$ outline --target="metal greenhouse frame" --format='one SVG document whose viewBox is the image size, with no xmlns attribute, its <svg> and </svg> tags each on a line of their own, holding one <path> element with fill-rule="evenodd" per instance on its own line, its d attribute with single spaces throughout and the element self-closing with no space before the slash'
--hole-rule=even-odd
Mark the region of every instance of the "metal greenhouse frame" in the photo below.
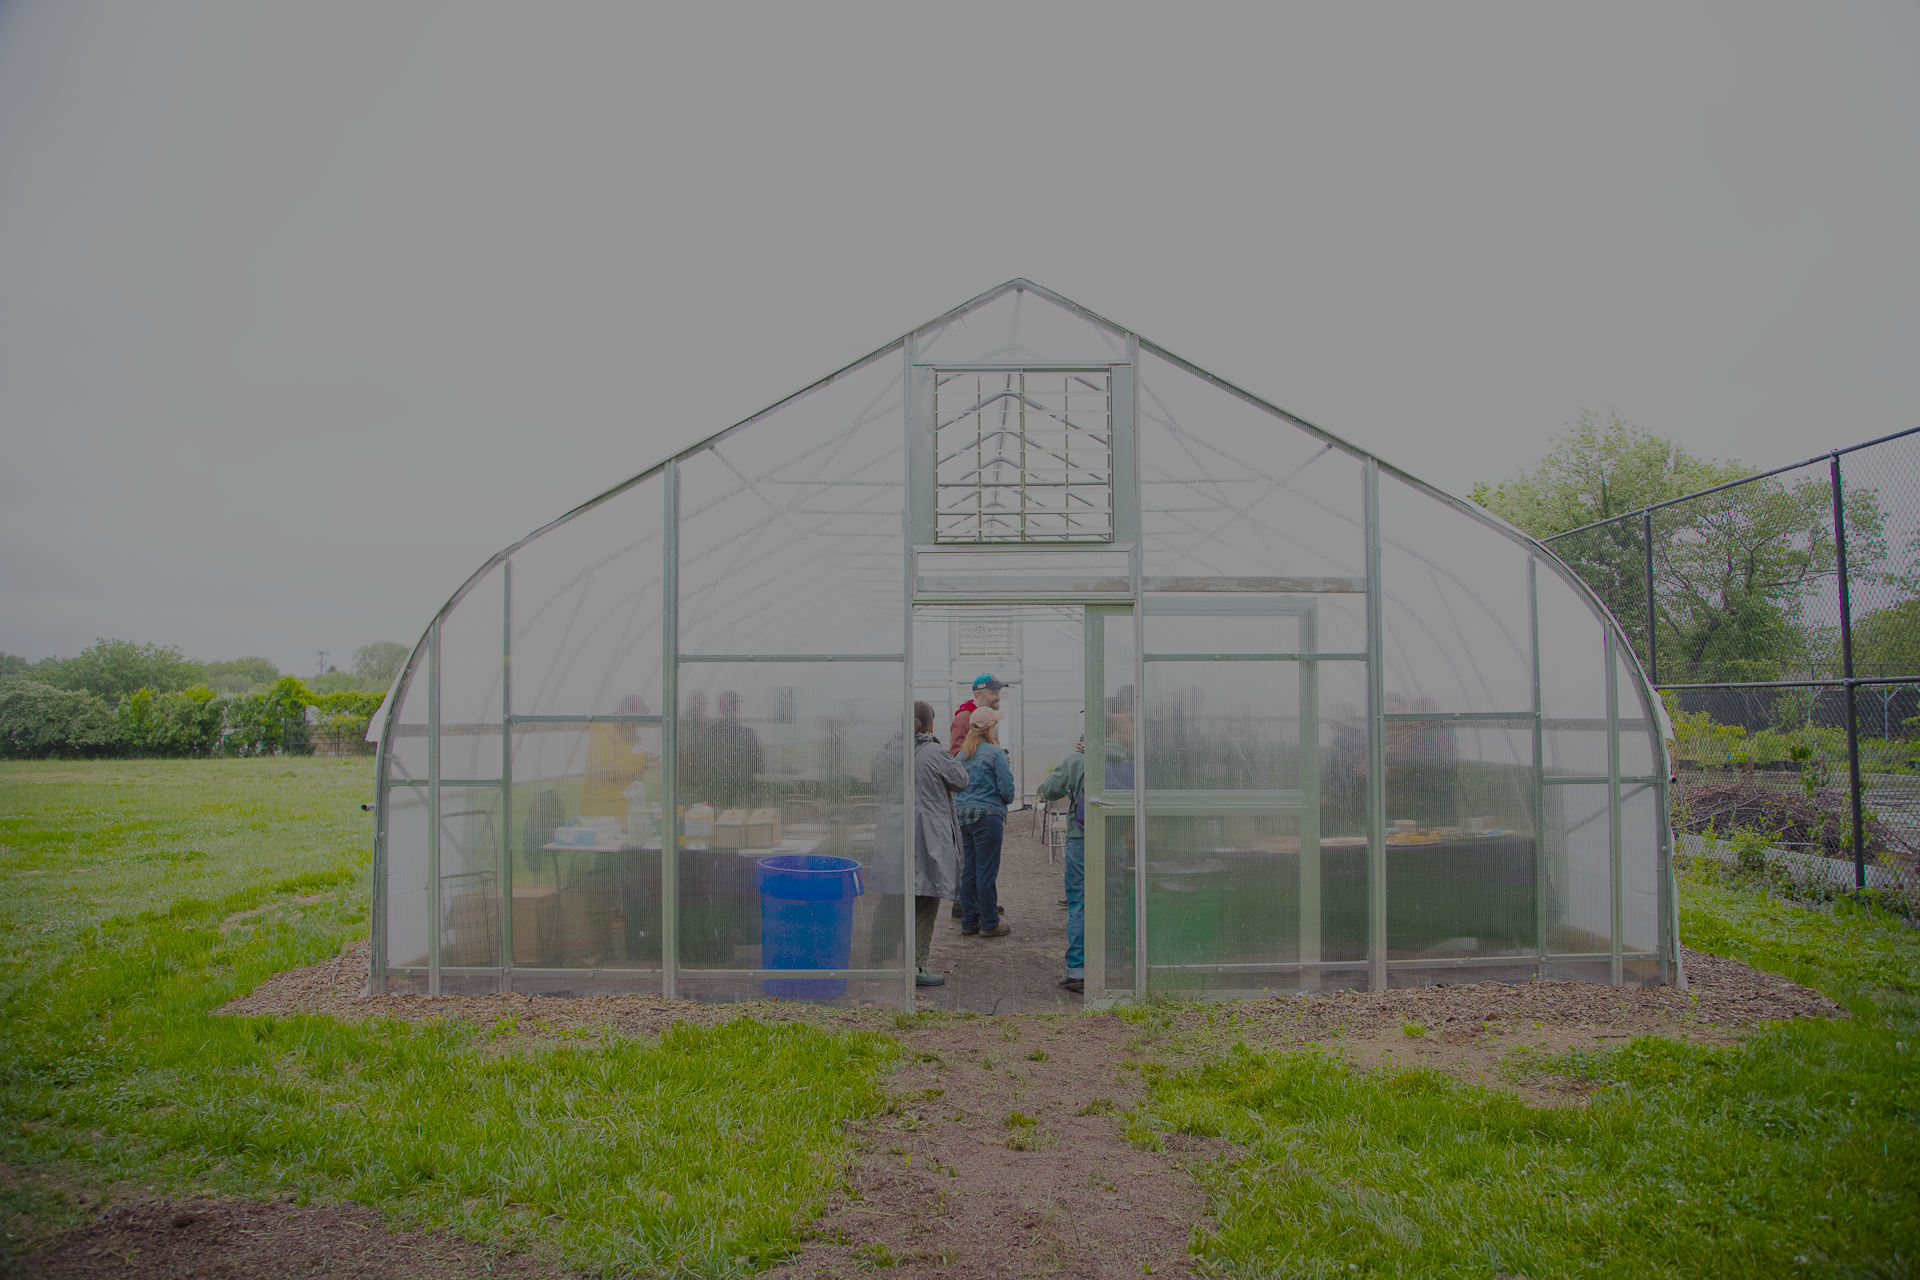
<svg viewBox="0 0 1920 1280">
<path fill-rule="evenodd" d="M 951 682 L 935 621 L 1045 610 L 1068 621 L 1059 661 L 1078 668 L 1086 763 L 1086 999 L 1090 1004 L 1163 992 L 1218 998 L 1276 991 L 1546 977 L 1681 985 L 1662 710 L 1631 648 L 1598 597 L 1544 545 L 1051 291 L 1014 279 L 591 500 L 488 559 L 428 623 L 369 735 L 379 742 L 371 977 L 373 990 L 625 992 L 722 1001 L 776 994 L 914 1007 L 912 891 L 913 821 L 912 768 L 890 769 L 912 739 L 915 695 Z M 750 870 L 759 854 L 801 848 L 851 857 L 870 881 L 850 926 L 866 958 L 807 970 L 764 964 Z M 1054 741 L 1072 744 L 1071 712 L 1058 713 Z"/>
</svg>

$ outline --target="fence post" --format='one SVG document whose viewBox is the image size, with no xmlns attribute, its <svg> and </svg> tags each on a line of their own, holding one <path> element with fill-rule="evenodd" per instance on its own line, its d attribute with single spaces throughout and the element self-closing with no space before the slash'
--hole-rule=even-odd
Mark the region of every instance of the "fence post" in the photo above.
<svg viewBox="0 0 1920 1280">
<path fill-rule="evenodd" d="M 1837 571 L 1848 749 L 1853 851 L 1857 889 L 1865 888 L 1862 784 L 1859 757 L 1857 712 L 1853 662 L 1849 589 L 1840 454 L 1836 449 L 1830 456 L 1830 468 Z"/>
<path fill-rule="evenodd" d="M 1652 527 L 1652 507 L 1643 510 L 1643 531 L 1648 669 L 1648 680 L 1650 685 L 1658 686 L 1657 661 L 1656 616 Z"/>
</svg>

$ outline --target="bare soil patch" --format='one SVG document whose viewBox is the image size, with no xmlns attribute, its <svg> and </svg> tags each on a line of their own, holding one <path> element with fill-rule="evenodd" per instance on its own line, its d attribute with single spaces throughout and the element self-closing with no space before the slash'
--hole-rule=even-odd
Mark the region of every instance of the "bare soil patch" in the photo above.
<svg viewBox="0 0 1920 1280">
<path fill-rule="evenodd" d="M 1362 1067 L 1425 1067 L 1470 1082 L 1514 1090 L 1531 1103 L 1551 1105 L 1582 1101 L 1591 1089 L 1549 1074 L 1516 1081 L 1501 1065 L 1532 1056 L 1605 1048 L 1645 1034 L 1708 1043 L 1729 1043 L 1767 1022 L 1807 1017 L 1846 1017 L 1845 1010 L 1824 995 L 1739 962 L 1688 950 L 1683 953 L 1690 992 L 1667 988 L 1615 988 L 1575 982 L 1493 983 L 1290 997 L 1235 1006 L 1246 1039 L 1275 1047 L 1321 1046 Z"/>
<path fill-rule="evenodd" d="M 902 1277 L 923 1275 L 1111 1277 L 1189 1273 L 1187 1242 L 1204 1209 L 1202 1193 L 1182 1166 L 1218 1157 L 1225 1143 L 1173 1137 L 1151 1151 L 1129 1144 L 1125 1111 L 1139 1100 L 1140 1076 L 1118 1065 L 1141 1048 L 1136 1028 L 1119 1020 L 1025 1016 L 941 1022 L 900 1035 L 909 1055 L 889 1084 L 897 1109 L 859 1129 L 859 1159 L 798 1257 L 775 1271 L 788 1277 L 842 1276 L 879 1265 Z"/>
<path fill-rule="evenodd" d="M 296 1206 L 288 1203 L 200 1198 L 184 1200 L 144 1200 L 117 1204 L 86 1225 L 71 1230 L 16 1263 L 17 1274 L 48 1279 L 110 1276 L 125 1280 L 185 1280 L 190 1277 L 372 1277 L 438 1280 L 486 1275 L 523 1278 L 568 1276 L 575 1273 L 526 1255 L 498 1251 L 446 1233 L 393 1231 L 376 1210 L 353 1206 Z"/>
</svg>

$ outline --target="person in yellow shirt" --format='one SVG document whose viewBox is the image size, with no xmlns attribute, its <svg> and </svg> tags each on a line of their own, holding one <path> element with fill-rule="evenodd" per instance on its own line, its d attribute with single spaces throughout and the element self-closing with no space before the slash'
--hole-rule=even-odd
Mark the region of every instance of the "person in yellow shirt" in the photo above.
<svg viewBox="0 0 1920 1280">
<path fill-rule="evenodd" d="M 590 724 L 586 769 L 581 792 L 580 817 L 615 816 L 626 824 L 629 802 L 625 789 L 635 781 L 646 781 L 649 800 L 660 799 L 660 756 L 640 749 L 640 725 L 628 722 Z M 645 700 L 638 695 L 627 695 L 618 706 L 620 715 L 647 715 Z"/>
</svg>

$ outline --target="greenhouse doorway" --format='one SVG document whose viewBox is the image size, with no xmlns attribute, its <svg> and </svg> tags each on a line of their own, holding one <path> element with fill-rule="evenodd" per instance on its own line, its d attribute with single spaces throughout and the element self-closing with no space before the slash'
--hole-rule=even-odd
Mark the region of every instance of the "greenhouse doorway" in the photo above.
<svg viewBox="0 0 1920 1280">
<path fill-rule="evenodd" d="M 934 707 L 936 731 L 944 741 L 956 708 L 970 698 L 973 681 L 984 672 L 1005 683 L 1000 708 L 1007 714 L 1000 740 L 1009 755 L 1018 795 L 1007 818 L 998 892 L 1010 936 L 988 940 L 962 936 L 949 905 L 942 905 L 928 968 L 946 976 L 945 986 L 920 990 L 921 1005 L 963 1012 L 1045 1011 L 1078 1007 L 1080 997 L 1061 988 L 1067 936 L 1064 876 L 1066 813 L 1063 804 L 1049 808 L 1037 793 L 1047 774 L 1073 752 L 1082 732 L 1085 699 L 1086 609 L 1077 603 L 925 603 L 915 607 L 912 659 L 913 697 Z"/>
</svg>

